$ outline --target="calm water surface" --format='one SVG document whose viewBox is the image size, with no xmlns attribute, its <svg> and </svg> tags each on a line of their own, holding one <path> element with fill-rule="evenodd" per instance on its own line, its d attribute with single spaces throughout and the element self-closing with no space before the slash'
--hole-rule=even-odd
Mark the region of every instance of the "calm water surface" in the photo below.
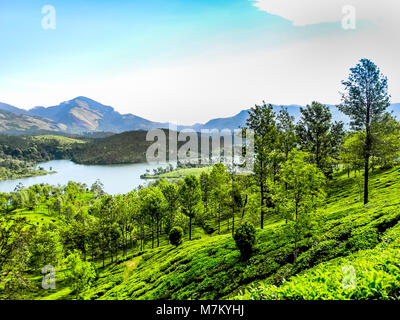
<svg viewBox="0 0 400 320">
<path fill-rule="evenodd" d="M 169 164 L 161 164 L 151 165 L 147 163 L 122 165 L 84 165 L 76 164 L 69 160 L 54 160 L 38 164 L 36 168 L 41 167 L 50 172 L 50 168 L 58 173 L 42 176 L 10 180 L 0 181 L 0 192 L 11 192 L 20 183 L 27 187 L 37 184 L 44 183 L 52 185 L 65 185 L 70 181 L 78 182 L 87 184 L 90 187 L 98 178 L 104 185 L 104 191 L 112 195 L 119 194 L 124 194 L 129 192 L 140 185 L 146 185 L 149 180 L 139 179 L 142 174 L 146 173 L 146 169 L 149 169 L 152 174 L 154 168 L 165 167 Z"/>
</svg>

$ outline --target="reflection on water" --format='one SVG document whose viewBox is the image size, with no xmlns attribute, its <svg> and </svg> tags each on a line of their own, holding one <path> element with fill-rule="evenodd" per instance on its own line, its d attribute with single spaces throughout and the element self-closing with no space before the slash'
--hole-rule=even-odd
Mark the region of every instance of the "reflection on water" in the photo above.
<svg viewBox="0 0 400 320">
<path fill-rule="evenodd" d="M 48 171 L 56 171 L 57 173 L 42 176 L 18 179 L 12 180 L 0 181 L 0 192 L 12 192 L 20 182 L 26 187 L 36 184 L 44 183 L 52 185 L 65 185 L 70 181 L 78 182 L 87 184 L 89 187 L 98 179 L 103 183 L 105 192 L 113 195 L 118 194 L 123 194 L 129 192 L 140 185 L 146 185 L 147 181 L 140 178 L 142 174 L 146 173 L 147 168 L 150 172 L 159 167 L 165 167 L 169 164 L 161 164 L 151 165 L 147 163 L 122 165 L 84 165 L 76 164 L 69 160 L 55 160 L 38 164 L 36 168 L 41 167 Z"/>
</svg>

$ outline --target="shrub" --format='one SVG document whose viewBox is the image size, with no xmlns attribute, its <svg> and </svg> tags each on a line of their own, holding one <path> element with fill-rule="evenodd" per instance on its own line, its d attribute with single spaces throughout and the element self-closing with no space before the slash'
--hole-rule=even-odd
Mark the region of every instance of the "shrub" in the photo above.
<svg viewBox="0 0 400 320">
<path fill-rule="evenodd" d="M 96 271 L 93 263 L 84 261 L 81 260 L 80 253 L 76 250 L 68 256 L 65 260 L 66 266 L 66 275 L 67 281 L 77 296 L 83 291 L 89 289 L 96 277 Z"/>
<path fill-rule="evenodd" d="M 353 236 L 349 239 L 347 243 L 347 247 L 352 251 L 355 252 L 359 250 L 370 249 L 374 248 L 379 242 L 379 236 L 378 232 L 376 228 L 360 228 L 353 232 Z"/>
<path fill-rule="evenodd" d="M 210 235 L 215 232 L 215 228 L 214 227 L 210 221 L 206 221 L 204 222 L 202 227 L 205 232 Z"/>
<path fill-rule="evenodd" d="M 240 226 L 236 231 L 234 235 L 234 239 L 239 250 L 243 258 L 248 258 L 251 254 L 253 250 L 253 247 L 255 243 L 255 230 L 254 226 L 250 223 L 246 222 Z"/>
<path fill-rule="evenodd" d="M 169 239 L 171 244 L 176 246 L 176 247 L 180 245 L 182 243 L 183 231 L 181 227 L 175 227 L 173 228 L 172 228 L 169 235 Z"/>
</svg>

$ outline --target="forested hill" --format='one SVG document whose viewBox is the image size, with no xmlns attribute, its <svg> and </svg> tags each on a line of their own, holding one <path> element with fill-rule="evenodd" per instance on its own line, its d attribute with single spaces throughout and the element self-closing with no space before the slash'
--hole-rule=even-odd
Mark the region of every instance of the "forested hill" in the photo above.
<svg viewBox="0 0 400 320">
<path fill-rule="evenodd" d="M 114 135 L 108 137 L 95 139 L 91 139 L 87 144 L 81 146 L 77 145 L 73 152 L 72 159 L 74 162 L 82 164 L 116 164 L 137 163 L 146 162 L 146 152 L 151 143 L 146 141 L 146 131 L 132 131 Z"/>
<path fill-rule="evenodd" d="M 72 160 L 77 163 L 84 164 L 119 164 L 140 163 L 147 162 L 146 153 L 148 149 L 155 141 L 146 141 L 147 131 L 130 131 L 119 134 L 116 134 L 108 137 L 95 139 L 90 139 L 88 143 L 84 145 L 76 145 L 73 151 Z M 168 147 L 169 149 L 168 139 L 170 130 L 163 129 L 167 139 L 166 140 L 167 159 L 169 158 Z M 198 137 L 199 149 L 201 144 L 201 139 L 197 133 L 192 133 L 189 135 Z M 178 141 L 178 148 L 186 142 L 183 141 Z"/>
</svg>

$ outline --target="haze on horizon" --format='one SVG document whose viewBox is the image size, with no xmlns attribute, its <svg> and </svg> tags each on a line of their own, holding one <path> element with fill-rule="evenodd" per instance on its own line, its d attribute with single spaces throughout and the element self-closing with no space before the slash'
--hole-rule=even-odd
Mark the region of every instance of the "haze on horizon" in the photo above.
<svg viewBox="0 0 400 320">
<path fill-rule="evenodd" d="M 56 30 L 43 30 L 41 22 L 45 15 L 41 13 L 43 2 L 26 0 L 8 1 L 0 0 L 0 42 L 7 45 L 0 52 L 0 101 L 27 109 L 36 106 L 52 106 L 79 96 L 85 96 L 112 107 L 122 113 L 131 113 L 155 121 L 188 124 L 207 121 L 212 118 L 231 116 L 264 100 L 274 104 L 309 104 L 314 100 L 335 105 L 340 102 L 341 81 L 348 77 L 349 70 L 363 57 L 374 61 L 388 78 L 391 102 L 400 102 L 400 63 L 397 55 L 400 45 L 395 35 L 400 28 L 400 3 L 395 0 L 285 0 L 201 0 L 94 1 L 48 1 L 56 9 Z M 343 10 L 344 5 L 352 5 L 356 10 L 356 30 L 342 29 Z"/>
</svg>

